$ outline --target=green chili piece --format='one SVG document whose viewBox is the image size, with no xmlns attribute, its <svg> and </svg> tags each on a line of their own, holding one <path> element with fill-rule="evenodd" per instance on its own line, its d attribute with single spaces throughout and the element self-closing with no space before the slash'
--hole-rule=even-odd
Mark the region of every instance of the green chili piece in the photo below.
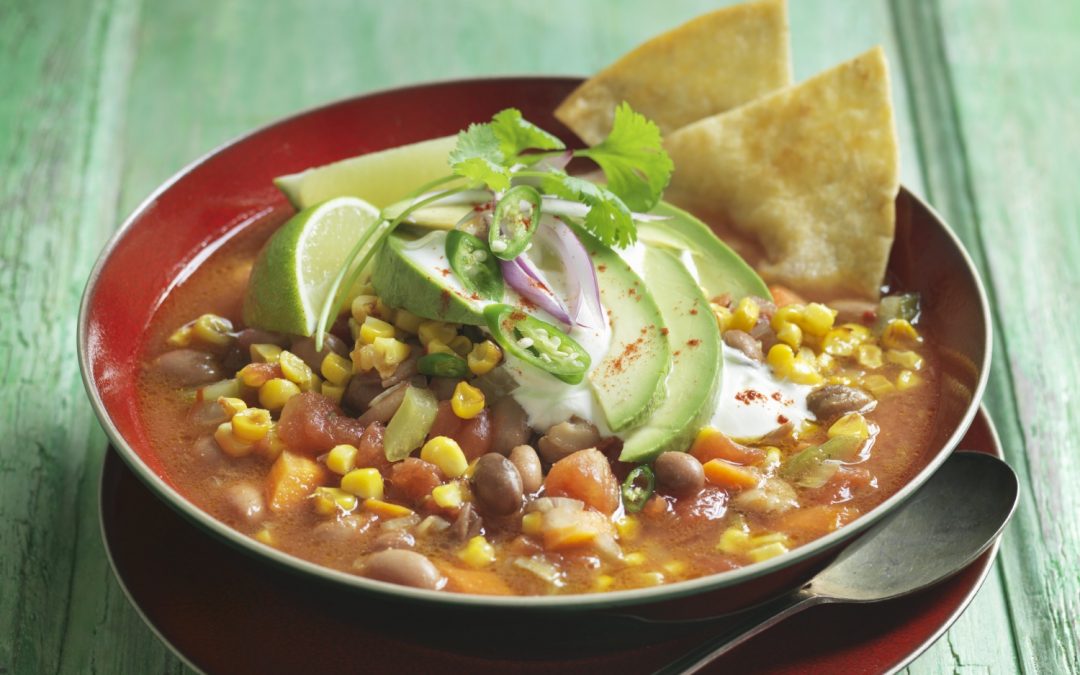
<svg viewBox="0 0 1080 675">
<path fill-rule="evenodd" d="M 650 497 L 653 495 L 655 487 L 655 474 L 648 465 L 640 465 L 629 473 L 622 485 L 621 489 L 624 507 L 627 512 L 634 513 L 641 511 Z"/>
<path fill-rule="evenodd" d="M 517 185 L 508 190 L 496 206 L 489 232 L 489 240 L 490 250 L 498 257 L 505 260 L 512 260 L 526 249 L 540 221 L 542 197 L 534 187 L 527 185 Z"/>
<path fill-rule="evenodd" d="M 505 352 L 548 373 L 569 384 L 577 384 L 581 382 L 591 363 L 591 358 L 581 345 L 553 325 L 526 314 L 520 309 L 504 304 L 491 304 L 484 309 L 484 316 L 490 333 Z"/>
<path fill-rule="evenodd" d="M 452 230 L 447 233 L 446 244 L 446 255 L 451 268 L 466 289 L 479 295 L 488 300 L 498 301 L 502 299 L 504 291 L 504 284 L 498 262 L 482 239 L 461 230 Z"/>
<path fill-rule="evenodd" d="M 467 374 L 468 368 L 466 360 L 458 356 L 445 353 L 432 353 L 421 357 L 417 363 L 418 372 L 424 375 L 451 378 L 462 378 Z"/>
</svg>

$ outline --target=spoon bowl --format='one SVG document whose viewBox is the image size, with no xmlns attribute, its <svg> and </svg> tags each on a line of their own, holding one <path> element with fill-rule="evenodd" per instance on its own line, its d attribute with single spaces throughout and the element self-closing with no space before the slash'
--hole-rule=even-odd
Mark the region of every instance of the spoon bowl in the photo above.
<svg viewBox="0 0 1080 675">
<path fill-rule="evenodd" d="M 657 673 L 693 673 L 760 632 L 809 607 L 827 603 L 861 603 L 883 601 L 923 590 L 964 569 L 993 544 L 1011 517 L 1018 501 L 1019 487 L 1015 473 L 1004 461 L 981 452 L 960 452 L 954 453 L 924 486 L 902 508 L 866 532 L 802 587 L 735 616 L 727 631 L 669 664 Z"/>
</svg>

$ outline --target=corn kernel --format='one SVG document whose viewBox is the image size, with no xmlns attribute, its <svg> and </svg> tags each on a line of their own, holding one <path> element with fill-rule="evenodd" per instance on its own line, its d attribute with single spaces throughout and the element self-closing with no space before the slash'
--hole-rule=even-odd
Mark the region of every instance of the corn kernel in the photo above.
<svg viewBox="0 0 1080 675">
<path fill-rule="evenodd" d="M 885 352 L 885 360 L 890 363 L 898 365 L 908 370 L 916 371 L 921 369 L 924 362 L 922 357 L 916 352 L 908 350 L 899 350 L 891 349 Z"/>
<path fill-rule="evenodd" d="M 831 329 L 827 332 L 822 340 L 822 352 L 834 356 L 849 356 L 853 355 L 856 348 L 861 342 L 851 331 L 843 327 Z"/>
<path fill-rule="evenodd" d="M 632 541 L 636 539 L 640 533 L 641 526 L 640 521 L 636 516 L 628 514 L 617 520 L 615 524 L 619 539 L 623 541 Z"/>
<path fill-rule="evenodd" d="M 354 318 L 350 316 L 347 322 L 351 338 L 354 343 L 359 339 L 360 333 L 360 328 L 361 324 Z"/>
<path fill-rule="evenodd" d="M 820 426 L 813 422 L 805 419 L 797 429 L 795 434 L 797 439 L 812 436 L 820 431 Z"/>
<path fill-rule="evenodd" d="M 455 440 L 445 436 L 436 436 L 425 443 L 421 449 L 420 458 L 435 465 L 449 478 L 456 478 L 462 476 L 468 468 L 469 464 L 460 446 Z"/>
<path fill-rule="evenodd" d="M 353 319 L 358 325 L 362 325 L 368 317 L 374 314 L 378 300 L 377 296 L 371 295 L 358 295 L 353 300 L 350 306 L 350 312 Z"/>
<path fill-rule="evenodd" d="M 254 449 L 257 454 L 270 461 L 274 461 L 286 447 L 278 434 L 277 423 L 273 422 L 266 435 L 256 444 Z"/>
<path fill-rule="evenodd" d="M 502 358 L 502 353 L 499 347 L 495 343 L 490 340 L 484 340 L 474 346 L 467 356 L 467 360 L 468 366 L 471 372 L 476 375 L 483 375 L 491 371 L 499 363 Z"/>
<path fill-rule="evenodd" d="M 361 468 L 351 470 L 344 474 L 340 484 L 342 489 L 352 494 L 365 499 L 382 500 L 384 493 L 384 482 L 381 474 L 376 468 Z"/>
<path fill-rule="evenodd" d="M 253 536 L 256 540 L 266 545 L 273 546 L 275 545 L 275 541 L 271 531 L 266 525 Z"/>
<path fill-rule="evenodd" d="M 485 567 L 495 561 L 495 548 L 482 536 L 478 535 L 470 539 L 464 548 L 458 553 L 458 557 L 468 565 L 476 568 Z"/>
<path fill-rule="evenodd" d="M 797 324 L 784 322 L 776 331 L 776 336 L 779 341 L 788 345 L 794 348 L 798 348 L 802 344 L 803 334 L 801 329 Z"/>
<path fill-rule="evenodd" d="M 462 419 L 472 419 L 483 411 L 485 404 L 485 396 L 481 390 L 468 384 L 464 381 L 460 381 L 456 386 L 451 399 L 451 407 L 456 416 Z"/>
<path fill-rule="evenodd" d="M 240 382 L 247 387 L 258 388 L 274 377 L 271 369 L 263 367 L 257 367 L 257 364 L 248 364 L 238 371 L 237 376 Z"/>
<path fill-rule="evenodd" d="M 600 592 L 608 590 L 614 583 L 614 577 L 607 574 L 600 574 L 594 579 L 593 590 Z"/>
<path fill-rule="evenodd" d="M 421 344 L 426 347 L 432 339 L 436 339 L 440 341 L 444 344 L 449 344 L 458 333 L 454 325 L 438 321 L 427 320 L 420 323 L 417 333 Z"/>
<path fill-rule="evenodd" d="M 837 436 L 852 436 L 864 440 L 868 439 L 870 435 L 869 425 L 863 415 L 857 412 L 852 412 L 844 415 L 830 426 L 827 433 L 829 438 Z"/>
<path fill-rule="evenodd" d="M 641 572 L 635 575 L 636 584 L 640 586 L 651 586 L 660 585 L 665 582 L 665 577 L 660 571 L 648 571 L 646 572 Z"/>
<path fill-rule="evenodd" d="M 899 350 L 904 349 L 910 349 L 918 345 L 922 340 L 917 331 L 908 321 L 901 319 L 893 319 L 885 328 L 881 337 L 881 342 L 886 348 Z"/>
<path fill-rule="evenodd" d="M 467 337 L 463 335 L 459 335 L 452 339 L 448 346 L 457 354 L 462 357 L 466 357 L 473 350 L 473 342 Z"/>
<path fill-rule="evenodd" d="M 346 444 L 339 444 L 331 449 L 326 458 L 326 466 L 335 473 L 343 476 L 349 473 L 355 468 L 358 452 L 358 448 L 352 445 Z M 374 496 L 372 495 L 362 495 L 365 496 Z"/>
<path fill-rule="evenodd" d="M 624 563 L 629 566 L 639 566 L 645 563 L 645 557 L 643 553 L 639 552 L 634 552 L 625 555 L 624 559 Z"/>
<path fill-rule="evenodd" d="M 776 542 L 754 548 L 747 551 L 747 555 L 755 562 L 761 562 L 788 552 L 789 549 L 782 543 Z"/>
<path fill-rule="evenodd" d="M 828 372 L 834 369 L 837 365 L 835 359 L 828 353 L 823 352 L 817 356 L 816 364 L 819 372 Z"/>
<path fill-rule="evenodd" d="M 437 338 L 433 338 L 428 341 L 425 347 L 427 354 L 443 353 L 445 354 L 456 355 L 456 352 L 447 344 Z"/>
<path fill-rule="evenodd" d="M 231 419 L 234 415 L 247 409 L 247 403 L 238 397 L 228 397 L 222 396 L 217 399 L 217 402 L 227 416 Z"/>
<path fill-rule="evenodd" d="M 781 450 L 777 447 L 773 446 L 767 446 L 764 448 L 765 454 L 765 458 L 763 461 L 763 467 L 767 473 L 770 473 L 779 467 L 783 458 Z"/>
<path fill-rule="evenodd" d="M 903 370 L 898 375 L 896 379 L 896 388 L 900 391 L 906 391 L 921 384 L 921 378 L 914 372 L 910 370 Z"/>
<path fill-rule="evenodd" d="M 822 304 L 818 303 L 809 303 L 803 310 L 799 323 L 801 328 L 807 333 L 819 337 L 825 335 L 833 326 L 837 312 Z"/>
<path fill-rule="evenodd" d="M 242 441 L 254 443 L 264 438 L 270 429 L 272 421 L 269 411 L 261 408 L 248 408 L 239 412 L 232 417 L 232 430 L 235 437 Z"/>
<path fill-rule="evenodd" d="M 228 319 L 212 314 L 203 314 L 192 324 L 193 337 L 207 344 L 219 347 L 229 346 L 235 337 L 230 333 L 233 329 L 232 323 Z"/>
<path fill-rule="evenodd" d="M 521 529 L 523 534 L 534 536 L 539 535 L 542 531 L 542 526 L 543 514 L 539 512 L 533 512 L 525 514 L 522 518 Z"/>
<path fill-rule="evenodd" d="M 320 370 L 323 377 L 334 385 L 339 386 L 344 386 L 352 375 L 352 364 L 349 360 L 334 352 L 330 352 L 323 359 L 321 363 Z M 376 342 L 380 339 L 376 338 Z"/>
<path fill-rule="evenodd" d="M 665 563 L 661 566 L 664 571 L 673 576 L 680 576 L 686 571 L 686 563 L 679 560 L 672 560 Z"/>
<path fill-rule="evenodd" d="M 369 498 L 364 500 L 362 507 L 365 511 L 368 511 L 387 519 L 400 518 L 412 515 L 414 512 L 407 507 L 400 505 L 387 502 L 377 498 Z"/>
<path fill-rule="evenodd" d="M 823 379 L 816 367 L 816 358 L 811 350 L 801 349 L 797 356 L 789 345 L 777 344 L 770 349 L 766 359 L 775 374 L 780 377 L 785 377 L 797 383 L 804 384 L 819 384 Z"/>
<path fill-rule="evenodd" d="M 172 347 L 176 347 L 180 348 L 190 346 L 193 336 L 192 326 L 189 323 L 175 330 L 167 339 L 167 344 Z"/>
<path fill-rule="evenodd" d="M 360 326 L 360 341 L 365 344 L 373 344 L 376 338 L 393 338 L 395 335 L 395 330 L 392 324 L 369 315 Z"/>
<path fill-rule="evenodd" d="M 258 397 L 261 406 L 271 411 L 277 411 L 284 407 L 285 403 L 291 398 L 300 393 L 300 388 L 294 383 L 286 379 L 280 378 L 273 378 L 260 387 Z"/>
<path fill-rule="evenodd" d="M 835 384 L 847 386 L 852 386 L 856 384 L 854 379 L 848 375 L 836 374 L 825 379 L 826 384 Z"/>
<path fill-rule="evenodd" d="M 350 355 L 355 372 L 370 372 L 375 366 L 375 353 L 373 345 L 361 345 L 352 351 Z"/>
<path fill-rule="evenodd" d="M 356 496 L 338 488 L 328 487 L 319 487 L 312 493 L 312 498 L 316 512 L 324 516 L 332 516 L 340 512 L 349 513 L 356 509 L 358 501 Z"/>
<path fill-rule="evenodd" d="M 380 298 L 376 301 L 375 315 L 379 318 L 391 324 L 395 322 L 397 310 L 387 304 Z"/>
<path fill-rule="evenodd" d="M 862 386 L 873 394 L 876 398 L 880 398 L 894 391 L 895 387 L 888 379 L 881 375 L 876 374 L 867 376 L 862 379 Z"/>
<path fill-rule="evenodd" d="M 790 540 L 788 536 L 781 532 L 773 532 L 754 536 L 749 539 L 750 548 L 755 548 L 774 543 L 780 543 L 786 546 L 790 545 Z"/>
<path fill-rule="evenodd" d="M 323 381 L 321 377 L 313 372 L 312 373 L 311 378 L 305 382 L 297 384 L 302 392 L 314 391 L 315 392 L 320 393 L 322 389 Z"/>
<path fill-rule="evenodd" d="M 242 440 L 236 437 L 233 431 L 233 427 L 231 422 L 224 422 L 218 426 L 214 434 L 215 440 L 222 451 L 229 456 L 236 458 L 243 457 L 251 453 L 254 444 Z"/>
<path fill-rule="evenodd" d="M 756 302 L 747 297 L 740 300 L 736 307 L 729 324 L 729 328 L 749 332 L 756 324 L 760 315 L 760 309 Z"/>
<path fill-rule="evenodd" d="M 716 547 L 717 550 L 730 555 L 734 555 L 742 553 L 746 548 L 750 541 L 750 534 L 741 528 L 733 526 L 726 529 L 722 534 L 719 542 Z"/>
<path fill-rule="evenodd" d="M 433 500 L 440 508 L 455 509 L 461 506 L 464 502 L 461 484 L 457 482 L 452 482 L 434 488 L 431 493 Z"/>
<path fill-rule="evenodd" d="M 721 333 L 725 332 L 730 326 L 732 318 L 732 311 L 727 307 L 718 303 L 710 303 L 710 307 L 717 322 L 718 328 Z"/>
<path fill-rule="evenodd" d="M 320 389 L 320 393 L 340 405 L 344 395 L 345 387 L 331 384 L 330 382 L 322 382 Z"/>
<path fill-rule="evenodd" d="M 863 344 L 858 346 L 856 359 L 860 365 L 868 369 L 875 369 L 880 368 L 883 364 L 881 348 L 876 345 L 872 344 Z"/>
<path fill-rule="evenodd" d="M 298 385 L 302 385 L 308 383 L 311 379 L 313 375 L 312 369 L 298 356 L 288 351 L 282 351 L 278 357 L 278 363 L 282 371 L 283 376 L 288 380 Z"/>
<path fill-rule="evenodd" d="M 270 363 L 277 363 L 280 355 L 284 350 L 276 344 L 262 343 L 250 344 L 249 351 L 250 357 L 253 362 Z"/>
<path fill-rule="evenodd" d="M 399 365 L 407 359 L 411 350 L 409 345 L 399 340 L 392 338 L 376 338 L 373 344 L 373 360 L 374 366 L 381 376 L 385 378 L 393 375 Z"/>
<path fill-rule="evenodd" d="M 417 334 L 420 325 L 424 320 L 420 317 L 404 309 L 398 309 L 394 319 L 394 325 L 402 331 L 413 335 Z"/>
</svg>

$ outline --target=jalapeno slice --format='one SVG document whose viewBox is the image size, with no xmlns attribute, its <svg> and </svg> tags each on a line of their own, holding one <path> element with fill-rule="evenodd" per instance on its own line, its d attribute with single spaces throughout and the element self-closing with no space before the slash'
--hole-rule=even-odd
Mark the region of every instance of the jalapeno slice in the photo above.
<svg viewBox="0 0 1080 675">
<path fill-rule="evenodd" d="M 461 230 L 452 230 L 447 233 L 446 244 L 446 255 L 451 268 L 466 289 L 488 300 L 498 301 L 502 299 L 504 291 L 504 284 L 498 262 L 482 239 Z"/>
<path fill-rule="evenodd" d="M 458 356 L 444 353 L 432 353 L 419 358 L 417 362 L 418 372 L 424 375 L 451 378 L 462 378 L 467 374 L 468 368 L 466 360 Z"/>
<path fill-rule="evenodd" d="M 621 489 L 624 507 L 626 511 L 634 513 L 641 511 L 648 500 L 653 494 L 655 489 L 655 474 L 648 465 L 641 465 L 631 471 L 623 483 Z"/>
<path fill-rule="evenodd" d="M 486 307 L 483 312 L 489 331 L 504 351 L 570 384 L 577 384 L 581 382 L 591 363 L 591 358 L 584 348 L 554 325 L 528 315 L 524 311 L 506 304 L 493 304 Z"/>
<path fill-rule="evenodd" d="M 517 185 L 508 190 L 500 200 L 494 211 L 493 218 L 489 231 L 489 240 L 490 250 L 498 257 L 505 260 L 512 260 L 524 251 L 528 245 L 540 220 L 542 199 L 540 194 L 533 186 Z"/>
</svg>

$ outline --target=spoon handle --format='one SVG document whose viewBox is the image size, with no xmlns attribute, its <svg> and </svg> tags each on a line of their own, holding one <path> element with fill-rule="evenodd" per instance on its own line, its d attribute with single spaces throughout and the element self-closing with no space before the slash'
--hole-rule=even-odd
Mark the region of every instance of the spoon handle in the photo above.
<svg viewBox="0 0 1080 675">
<path fill-rule="evenodd" d="M 807 608 L 824 602 L 823 598 L 804 589 L 800 589 L 779 597 L 735 615 L 733 623 L 729 624 L 724 632 L 688 652 L 655 672 L 654 675 L 687 675 L 697 672 L 717 658 L 770 627 Z"/>
</svg>

